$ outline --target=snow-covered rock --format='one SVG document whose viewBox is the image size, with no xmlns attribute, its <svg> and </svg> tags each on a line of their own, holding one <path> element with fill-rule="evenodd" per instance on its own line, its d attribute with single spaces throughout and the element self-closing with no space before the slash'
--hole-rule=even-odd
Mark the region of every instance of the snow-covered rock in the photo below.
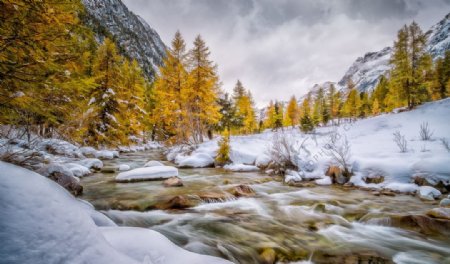
<svg viewBox="0 0 450 264">
<path fill-rule="evenodd" d="M 140 263 L 184 263 L 200 264 L 200 263 L 223 264 L 231 262 L 215 257 L 202 255 L 190 252 L 179 247 L 158 232 L 152 230 L 140 228 L 130 227 L 115 228 L 107 227 L 102 227 L 100 230 L 108 242 L 119 251 L 130 256 L 135 260 Z"/>
<path fill-rule="evenodd" d="M 271 161 L 271 160 L 270 156 L 264 153 L 258 155 L 255 161 L 255 165 L 260 168 L 264 168 L 268 166 Z"/>
<path fill-rule="evenodd" d="M 419 196 L 421 199 L 428 200 L 435 200 L 435 199 L 440 197 L 441 196 L 441 192 L 438 190 L 432 187 L 428 186 L 421 186 L 418 191 Z"/>
<path fill-rule="evenodd" d="M 103 163 L 100 159 L 94 158 L 86 158 L 88 159 L 83 159 L 75 161 L 74 162 L 79 164 L 90 169 L 98 170 L 102 168 L 103 167 Z"/>
<path fill-rule="evenodd" d="M 181 259 L 185 263 L 209 263 L 218 264 L 231 262 L 215 257 L 196 254 L 180 248 L 159 233 L 147 229 L 130 227 L 118 227 L 107 218 L 94 210 L 88 203 L 77 200 L 57 184 L 34 172 L 0 161 L 0 205 L 2 212 L 0 219 L 0 241 L 8 241 L 0 247 L 1 261 L 5 263 L 33 263 L 37 264 L 60 263 L 95 263 L 99 264 L 120 263 L 134 264 L 143 263 L 158 263 L 177 264 Z"/>
<path fill-rule="evenodd" d="M 143 166 L 145 167 L 149 167 L 160 166 L 164 166 L 164 164 L 158 161 L 152 160 L 150 161 L 149 161 Z"/>
<path fill-rule="evenodd" d="M 92 158 L 95 157 L 95 154 L 97 151 L 95 148 L 91 147 L 82 147 L 79 149 L 84 156 Z"/>
<path fill-rule="evenodd" d="M 96 152 L 95 151 L 94 157 L 100 159 L 113 159 L 119 157 L 119 155 L 118 151 L 104 150 L 100 150 Z"/>
<path fill-rule="evenodd" d="M 228 164 L 223 167 L 226 170 L 237 172 L 246 172 L 255 171 L 259 171 L 259 168 L 253 165 L 239 164 Z"/>
<path fill-rule="evenodd" d="M 133 181 L 156 180 L 160 180 L 169 178 L 174 176 L 178 176 L 178 169 L 174 167 L 170 166 L 155 166 L 151 167 L 138 168 L 128 171 L 119 173 L 116 177 L 116 181 L 121 182 Z"/>
<path fill-rule="evenodd" d="M 393 182 L 386 185 L 385 188 L 386 189 L 403 193 L 415 193 L 419 188 L 420 187 L 415 184 L 411 183 L 409 183 Z"/>
<path fill-rule="evenodd" d="M 324 177 L 320 179 L 316 179 L 315 182 L 316 184 L 321 185 L 331 185 L 332 183 L 331 177 L 327 176 L 324 176 Z"/>
<path fill-rule="evenodd" d="M 118 170 L 121 171 L 127 171 L 131 169 L 131 167 L 127 164 L 120 164 Z"/>
<path fill-rule="evenodd" d="M 63 166 L 65 166 L 68 170 L 72 172 L 73 176 L 80 177 L 82 177 L 91 174 L 91 171 L 86 167 L 77 163 L 64 163 Z"/>
<path fill-rule="evenodd" d="M 285 175 L 284 181 L 289 184 L 290 183 L 300 182 L 302 181 L 302 177 L 300 175 L 297 171 L 289 170 L 288 170 Z"/>
<path fill-rule="evenodd" d="M 214 159 L 209 155 L 205 153 L 195 153 L 194 155 L 185 157 L 181 159 L 177 164 L 181 167 L 190 167 L 194 168 L 209 167 L 214 165 Z"/>
</svg>

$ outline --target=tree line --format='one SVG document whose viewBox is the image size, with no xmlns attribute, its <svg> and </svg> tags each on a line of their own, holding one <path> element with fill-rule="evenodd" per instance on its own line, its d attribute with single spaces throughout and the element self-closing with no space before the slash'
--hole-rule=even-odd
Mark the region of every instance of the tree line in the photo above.
<svg viewBox="0 0 450 264">
<path fill-rule="evenodd" d="M 22 129 L 28 135 L 36 134 L 45 137 L 59 137 L 82 144 L 96 146 L 126 145 L 148 139 L 163 141 L 169 144 L 198 144 L 215 133 L 234 134 L 247 134 L 290 126 L 299 126 L 303 132 L 312 131 L 316 126 L 375 115 L 403 106 L 411 108 L 424 102 L 448 97 L 450 88 L 450 51 L 446 52 L 444 57 L 434 61 L 425 49 L 426 37 L 415 22 L 399 31 L 391 60 L 392 70 L 385 76 L 381 76 L 377 86 L 372 93 L 360 92 L 350 79 L 346 89 L 338 90 L 332 85 L 326 89 L 322 88 L 299 101 L 293 96 L 286 104 L 273 100 L 262 112 L 256 109 L 251 92 L 238 80 L 231 94 L 224 92 L 221 87 L 216 65 L 210 58 L 210 50 L 200 35 L 196 37 L 189 51 L 180 32 L 176 32 L 163 63 L 154 79 L 146 78 L 137 62 L 122 55 L 112 39 L 96 39 L 94 32 L 84 23 L 85 11 L 80 1 L 71 0 L 51 1 L 5 0 L 0 2 L 0 91 L 0 124 Z"/>
</svg>

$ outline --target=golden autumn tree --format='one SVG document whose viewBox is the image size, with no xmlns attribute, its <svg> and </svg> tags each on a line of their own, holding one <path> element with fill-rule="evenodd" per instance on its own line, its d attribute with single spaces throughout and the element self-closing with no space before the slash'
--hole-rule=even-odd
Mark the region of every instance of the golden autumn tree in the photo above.
<svg viewBox="0 0 450 264">
<path fill-rule="evenodd" d="M 79 22 L 79 15 L 84 11 L 80 1 L 63 0 L 58 2 L 45 0 L 41 1 L 8 0 L 0 2 L 0 63 L 0 122 L 4 124 L 19 125 L 28 131 L 34 127 L 34 132 L 44 136 L 51 136 L 52 131 L 70 118 L 71 110 L 75 108 L 78 97 L 89 84 L 89 80 L 84 80 L 84 70 L 81 60 L 86 57 L 81 51 L 87 51 L 88 42 L 92 42 L 92 36 Z"/>
<path fill-rule="evenodd" d="M 192 134 L 189 123 L 188 108 L 187 104 L 190 96 L 188 82 L 188 73 L 186 69 L 186 63 L 187 55 L 185 42 L 180 32 L 177 31 L 171 43 L 171 48 L 167 50 L 167 54 L 160 69 L 160 73 L 157 77 L 153 85 L 154 103 L 154 110 L 152 114 L 153 122 L 157 129 L 157 133 L 160 140 L 167 140 L 171 143 L 180 143 L 187 142 Z"/>
<path fill-rule="evenodd" d="M 286 112 L 284 120 L 284 125 L 287 126 L 295 126 L 298 124 L 299 118 L 298 113 L 299 115 L 299 111 L 296 97 L 294 96 L 292 96 L 289 101 L 287 108 L 286 107 Z"/>
<path fill-rule="evenodd" d="M 250 90 L 245 91 L 245 89 L 240 81 L 238 80 L 234 89 L 233 94 L 234 108 L 235 106 L 236 112 L 235 114 L 238 121 L 239 119 L 239 125 L 237 128 L 238 132 L 245 134 L 251 133 L 255 130 L 257 126 L 253 99 Z"/>
<path fill-rule="evenodd" d="M 191 138 L 195 144 L 203 142 L 205 134 L 211 135 L 213 127 L 220 119 L 218 100 L 219 86 L 219 79 L 215 69 L 217 68 L 209 58 L 211 52 L 199 34 L 194 40 L 193 47 L 190 51 L 188 61 L 190 70 L 188 76 L 188 87 L 183 95 L 186 105 L 186 120 L 188 121 L 189 129 L 192 133 Z"/>
</svg>

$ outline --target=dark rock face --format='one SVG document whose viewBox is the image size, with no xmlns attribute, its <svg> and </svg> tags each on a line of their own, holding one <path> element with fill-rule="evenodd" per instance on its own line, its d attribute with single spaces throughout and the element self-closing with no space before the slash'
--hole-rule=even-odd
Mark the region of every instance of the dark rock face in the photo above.
<svg viewBox="0 0 450 264">
<path fill-rule="evenodd" d="M 101 41 L 106 37 L 112 38 L 116 43 L 123 54 L 129 58 L 136 59 L 148 79 L 153 79 L 155 73 L 165 57 L 166 48 L 157 32 L 153 29 L 140 17 L 131 12 L 120 0 L 82 0 L 88 14 L 85 23 L 95 32 L 97 40 Z"/>
</svg>

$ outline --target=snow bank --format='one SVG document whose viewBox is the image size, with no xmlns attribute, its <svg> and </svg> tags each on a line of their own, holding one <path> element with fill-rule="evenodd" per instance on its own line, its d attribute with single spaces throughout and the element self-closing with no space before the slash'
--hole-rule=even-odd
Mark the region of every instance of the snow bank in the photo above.
<svg viewBox="0 0 450 264">
<path fill-rule="evenodd" d="M 130 256 L 137 261 L 141 263 L 147 263 L 149 260 L 152 263 L 203 263 L 220 264 L 231 263 L 231 262 L 215 257 L 196 254 L 183 249 L 177 246 L 168 239 L 156 231 L 146 229 L 131 227 L 114 228 L 106 227 L 99 228 L 108 242 L 121 252 Z"/>
<path fill-rule="evenodd" d="M 316 179 L 315 182 L 316 184 L 321 185 L 331 185 L 332 183 L 332 181 L 330 177 L 328 176 L 326 176 L 320 179 Z"/>
<path fill-rule="evenodd" d="M 178 176 L 178 169 L 174 167 L 170 166 L 155 166 L 149 167 L 139 168 L 124 172 L 118 174 L 115 179 L 120 182 L 127 181 L 134 181 L 153 180 L 157 180 L 166 179 L 174 176 Z"/>
<path fill-rule="evenodd" d="M 119 263 L 160 263 L 175 264 L 180 262 L 187 263 L 231 263 L 219 258 L 192 253 L 180 248 L 159 233 L 147 229 L 122 227 L 116 227 L 114 223 L 105 216 L 95 211 L 89 203 L 77 200 L 64 189 L 54 182 L 38 174 L 5 162 L 0 162 L 0 199 L 0 205 L 2 212 L 0 219 L 0 241 L 8 241 L 0 246 L 0 254 L 2 262 L 9 263 L 33 263 L 37 264 L 60 263 L 96 263 L 100 264 Z"/>
<path fill-rule="evenodd" d="M 302 148 L 296 162 L 300 167 L 302 179 L 322 179 L 328 166 L 334 163 L 326 148 L 330 141 L 330 135 L 335 132 L 342 138 L 347 138 L 350 144 L 351 152 L 350 162 L 354 175 L 351 180 L 355 185 L 376 188 L 386 188 L 403 192 L 416 192 L 419 187 L 412 183 L 414 176 L 419 175 L 424 177 L 430 182 L 450 184 L 450 155 L 439 140 L 444 137 L 450 142 L 450 123 L 447 119 L 450 115 L 450 97 L 439 101 L 431 102 L 422 105 L 413 110 L 396 113 L 389 113 L 356 121 L 351 123 L 343 122 L 339 127 L 331 126 L 317 128 L 314 134 L 302 134 L 298 128 L 285 128 L 283 133 L 287 133 L 297 142 L 302 142 Z M 233 164 L 244 164 L 262 167 L 271 161 L 266 152 L 271 143 L 275 132 L 267 130 L 262 133 L 243 136 L 232 136 L 230 140 L 231 150 L 230 156 Z M 211 159 L 215 157 L 218 148 L 216 139 L 201 144 L 187 156 L 178 149 L 172 151 L 167 155 L 178 164 L 202 153 L 209 155 Z M 393 134 L 397 131 L 404 135 L 408 145 L 408 152 L 402 154 L 393 140 Z M 421 141 L 419 133 L 420 125 L 426 121 L 433 132 L 431 141 Z M 374 171 L 379 172 L 384 179 L 383 183 L 373 184 L 366 184 L 363 179 L 368 177 Z"/>
<path fill-rule="evenodd" d="M 165 165 L 161 163 L 161 162 L 153 160 L 152 160 L 148 162 L 143 166 L 146 167 L 150 167 L 159 166 L 163 166 Z"/>
<path fill-rule="evenodd" d="M 246 172 L 255 171 L 259 171 L 259 168 L 255 166 L 251 165 L 241 164 L 229 164 L 222 167 L 226 170 L 237 172 Z"/>
<path fill-rule="evenodd" d="M 191 167 L 195 168 L 208 167 L 214 165 L 214 159 L 209 155 L 205 153 L 196 153 L 191 156 L 185 157 L 184 158 L 180 157 L 179 156 L 177 164 L 181 167 Z"/>
<path fill-rule="evenodd" d="M 117 151 L 105 150 L 102 150 L 95 152 L 94 157 L 100 159 L 112 159 L 120 157 L 119 156 L 119 152 Z"/>
<path fill-rule="evenodd" d="M 302 177 L 300 175 L 297 171 L 289 170 L 288 170 L 285 175 L 284 181 L 286 182 L 284 183 L 291 183 L 300 182 L 302 181 Z"/>
</svg>

